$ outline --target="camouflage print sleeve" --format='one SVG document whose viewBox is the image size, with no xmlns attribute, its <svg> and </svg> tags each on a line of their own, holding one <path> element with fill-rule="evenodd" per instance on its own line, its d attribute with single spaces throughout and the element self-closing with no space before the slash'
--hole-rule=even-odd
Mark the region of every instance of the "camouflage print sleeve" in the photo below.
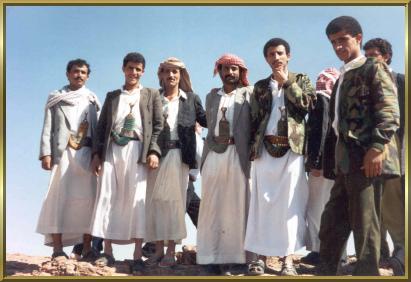
<svg viewBox="0 0 411 282">
<path fill-rule="evenodd" d="M 288 100 L 298 109 L 303 111 L 304 115 L 308 112 L 310 105 L 312 105 L 315 100 L 315 90 L 310 81 L 309 76 L 302 74 L 297 74 L 295 81 L 288 81 L 284 86 L 286 90 L 285 94 Z"/>
<path fill-rule="evenodd" d="M 375 75 L 373 77 L 371 85 L 372 100 L 373 104 L 374 122 L 374 127 L 372 131 L 371 142 L 371 147 L 381 150 L 384 150 L 384 144 L 388 143 L 399 126 L 399 110 L 397 94 L 397 90 L 391 76 L 387 65 L 383 63 L 376 63 Z"/>
</svg>

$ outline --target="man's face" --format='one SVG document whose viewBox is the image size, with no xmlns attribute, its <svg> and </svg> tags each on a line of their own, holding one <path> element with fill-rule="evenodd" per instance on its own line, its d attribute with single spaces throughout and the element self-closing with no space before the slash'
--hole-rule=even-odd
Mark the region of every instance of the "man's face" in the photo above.
<svg viewBox="0 0 411 282">
<path fill-rule="evenodd" d="M 224 84 L 233 85 L 237 85 L 239 84 L 240 76 L 240 67 L 237 65 L 232 65 L 226 64 L 228 65 L 223 64 L 222 66 L 221 64 L 221 70 L 219 71 L 220 77 L 223 83 Z"/>
<path fill-rule="evenodd" d="M 286 54 L 286 49 L 284 45 L 280 45 L 273 47 L 269 47 L 267 50 L 265 59 L 268 64 L 269 64 L 273 71 L 285 70 L 287 66 L 290 59 L 290 54 Z"/>
<path fill-rule="evenodd" d="M 328 37 L 338 58 L 346 63 L 347 63 L 360 56 L 361 52 L 361 47 L 362 33 L 355 36 L 350 35 L 350 34 L 343 30 L 338 32 L 334 34 L 330 34 Z"/>
<path fill-rule="evenodd" d="M 89 76 L 88 73 L 88 69 L 86 65 L 78 66 L 80 65 L 73 65 L 69 72 L 65 73 L 69 81 L 69 86 L 71 90 L 75 90 L 79 89 L 84 86 Z"/>
<path fill-rule="evenodd" d="M 383 62 L 387 62 L 389 58 L 389 54 L 382 55 L 378 47 L 372 47 L 365 50 L 365 55 L 367 58 L 370 57 L 375 57 L 378 61 Z"/>
<path fill-rule="evenodd" d="M 133 62 L 129 61 L 122 69 L 125 75 L 125 83 L 127 87 L 137 87 L 139 83 L 140 79 L 144 72 L 143 64 L 141 63 Z"/>
<path fill-rule="evenodd" d="M 162 86 L 166 88 L 164 89 L 171 89 L 175 87 L 178 87 L 180 80 L 180 69 L 176 67 L 163 67 L 160 73 L 160 79 L 162 82 Z"/>
</svg>

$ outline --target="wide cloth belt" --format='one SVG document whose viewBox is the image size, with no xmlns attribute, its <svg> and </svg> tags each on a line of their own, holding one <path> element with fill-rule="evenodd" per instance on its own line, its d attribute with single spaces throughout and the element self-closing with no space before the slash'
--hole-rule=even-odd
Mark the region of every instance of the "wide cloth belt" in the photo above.
<svg viewBox="0 0 411 282">
<path fill-rule="evenodd" d="M 285 155 L 290 147 L 289 145 L 287 136 L 283 136 L 267 135 L 266 137 L 265 135 L 263 142 L 267 151 L 272 157 L 279 158 Z"/>
<path fill-rule="evenodd" d="M 179 140 L 170 140 L 165 142 L 165 147 L 168 149 L 174 149 L 181 148 L 181 144 Z"/>
<path fill-rule="evenodd" d="M 214 141 L 218 144 L 223 144 L 228 145 L 235 144 L 234 137 L 228 137 L 230 138 L 226 137 L 218 136 L 214 136 Z"/>
</svg>

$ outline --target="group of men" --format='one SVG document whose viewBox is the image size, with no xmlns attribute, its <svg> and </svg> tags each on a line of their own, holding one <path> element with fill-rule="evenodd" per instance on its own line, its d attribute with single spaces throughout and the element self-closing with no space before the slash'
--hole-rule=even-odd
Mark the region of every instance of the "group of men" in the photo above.
<svg viewBox="0 0 411 282">
<path fill-rule="evenodd" d="M 84 86 L 90 72 L 89 64 L 81 59 L 70 61 L 67 67 L 68 86 L 50 95 L 46 106 L 40 156 L 43 168 L 52 171 L 49 189 L 40 215 L 37 232 L 46 235 L 46 244 L 53 246 L 53 257 L 66 256 L 62 247 L 83 242 L 81 259 L 91 259 L 100 264 L 112 265 L 114 261 L 112 243 L 135 243 L 132 270 L 137 273 L 150 266 L 169 267 L 175 265 L 174 248 L 185 237 L 184 212 L 189 206 L 187 190 L 190 169 L 200 168 L 202 180 L 200 214 L 192 216 L 197 228 L 197 262 L 219 273 L 246 269 L 248 275 L 259 275 L 266 272 L 266 256 L 279 256 L 283 260 L 282 275 L 298 275 L 291 255 L 305 246 L 312 252 L 302 259 L 307 263 L 318 264 L 319 274 L 336 275 L 350 232 L 353 231 L 357 262 L 353 275 L 379 275 L 381 237 L 388 231 L 394 242 L 395 250 L 390 261 L 396 274 L 404 275 L 404 188 L 404 109 L 404 77 L 389 70 L 392 52 L 389 42 L 379 39 L 371 40 L 364 45 L 366 57 L 361 52 L 363 35 L 360 24 L 353 17 L 343 16 L 332 20 L 325 30 L 337 56 L 344 64 L 341 69 L 327 68 L 320 73 L 314 89 L 308 76 L 288 69 L 291 52 L 288 42 L 280 38 L 272 38 L 264 46 L 263 55 L 271 70 L 271 75 L 250 86 L 245 61 L 233 54 L 225 54 L 216 61 L 214 71 L 222 80 L 222 87 L 213 89 L 206 95 L 205 111 L 198 96 L 192 92 L 191 82 L 184 64 L 176 58 L 169 58 L 158 67 L 160 90 L 142 87 L 140 80 L 145 68 L 145 58 L 139 53 L 128 53 L 123 62 L 125 83 L 122 88 L 108 93 L 102 109 L 96 96 Z M 197 123 L 208 129 L 200 162 L 194 153 L 199 146 L 195 132 Z M 104 238 L 104 252 L 97 257 L 91 246 L 92 236 Z M 143 241 L 156 241 L 156 249 L 150 258 L 143 261 Z M 169 247 L 164 255 L 164 244 Z"/>
</svg>

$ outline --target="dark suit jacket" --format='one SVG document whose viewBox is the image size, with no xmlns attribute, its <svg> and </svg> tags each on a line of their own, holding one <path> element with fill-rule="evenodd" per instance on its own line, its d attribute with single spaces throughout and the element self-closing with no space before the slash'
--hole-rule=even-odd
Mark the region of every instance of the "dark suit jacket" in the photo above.
<svg viewBox="0 0 411 282">
<path fill-rule="evenodd" d="M 146 163 L 147 155 L 154 153 L 161 157 L 161 151 L 157 144 L 157 139 L 163 127 L 162 105 L 159 93 L 156 89 L 144 88 L 140 91 L 140 100 L 139 105 L 143 128 L 143 148 L 142 153 L 139 157 L 139 162 Z M 110 135 L 113 125 L 115 116 L 118 108 L 119 98 L 122 90 L 118 89 L 107 94 L 97 125 L 97 130 L 93 144 L 93 154 L 97 153 L 101 160 L 104 162 L 110 139 Z"/>
<path fill-rule="evenodd" d="M 199 168 L 196 159 L 196 148 L 195 125 L 196 121 L 203 127 L 207 127 L 206 115 L 201 103 L 201 101 L 198 95 L 188 92 L 190 93 L 186 93 L 187 99 L 181 96 L 180 96 L 177 120 L 177 126 L 178 136 L 181 146 L 182 162 L 188 165 L 190 169 Z M 169 140 L 169 128 L 163 126 L 163 128 L 157 142 L 161 150 L 163 158 L 167 154 L 168 150 L 165 145 L 165 142 Z"/>
</svg>

